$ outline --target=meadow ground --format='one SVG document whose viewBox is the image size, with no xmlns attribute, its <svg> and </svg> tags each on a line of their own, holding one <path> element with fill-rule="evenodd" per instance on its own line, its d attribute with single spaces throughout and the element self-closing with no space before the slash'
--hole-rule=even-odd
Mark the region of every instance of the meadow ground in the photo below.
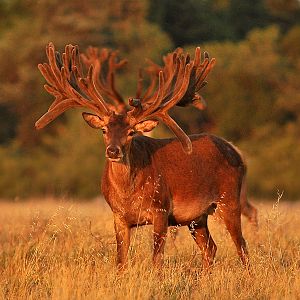
<svg viewBox="0 0 300 300">
<path fill-rule="evenodd" d="M 181 299 L 300 299 L 300 203 L 276 202 L 265 204 L 261 201 L 255 202 L 259 212 L 260 225 L 258 232 L 254 232 L 250 224 L 243 220 L 243 228 L 251 256 L 251 265 L 249 273 L 242 267 L 232 242 L 223 225 L 211 217 L 209 223 L 210 229 L 218 247 L 216 262 L 210 274 L 202 274 L 201 269 L 201 255 L 186 228 L 181 228 L 175 246 L 170 238 L 167 242 L 164 267 L 161 273 L 151 267 L 151 250 L 152 246 L 151 225 L 133 231 L 130 253 L 130 263 L 128 271 L 118 277 L 115 266 L 116 247 L 113 230 L 112 213 L 100 198 L 96 201 L 77 203 L 70 201 L 56 201 L 47 199 L 18 203 L 0 202 L 0 299 Z"/>
</svg>

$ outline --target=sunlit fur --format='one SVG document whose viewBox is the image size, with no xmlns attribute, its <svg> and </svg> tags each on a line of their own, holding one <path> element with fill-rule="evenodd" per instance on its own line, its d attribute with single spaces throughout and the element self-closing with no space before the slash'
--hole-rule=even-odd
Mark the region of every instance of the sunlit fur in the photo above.
<svg viewBox="0 0 300 300">
<path fill-rule="evenodd" d="M 246 169 L 242 157 L 231 144 L 224 140 L 215 136 L 204 134 L 190 136 L 194 151 L 189 155 L 184 152 L 180 143 L 177 139 L 155 139 L 137 134 L 133 136 L 129 135 L 132 130 L 126 117 L 120 116 L 115 116 L 103 122 L 105 147 L 112 145 L 122 148 L 122 156 L 119 161 L 107 159 L 102 179 L 102 191 L 113 212 L 117 242 L 117 265 L 121 270 L 126 266 L 128 249 L 130 242 L 130 228 L 140 225 L 153 224 L 154 248 L 153 260 L 156 265 L 161 265 L 164 251 L 165 240 L 168 226 L 184 225 L 188 226 L 193 237 L 203 253 L 203 262 L 206 269 L 212 264 L 216 251 L 216 246 L 209 232 L 207 225 L 207 216 L 215 212 L 223 220 L 236 246 L 243 263 L 247 265 L 247 253 L 246 244 L 241 231 L 241 210 L 240 195 Z M 244 202 L 248 203 L 245 198 Z"/>
</svg>

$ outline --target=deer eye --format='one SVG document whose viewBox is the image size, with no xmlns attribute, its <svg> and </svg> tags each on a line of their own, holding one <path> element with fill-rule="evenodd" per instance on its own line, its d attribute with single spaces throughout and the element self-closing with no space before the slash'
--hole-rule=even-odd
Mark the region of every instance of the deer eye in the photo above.
<svg viewBox="0 0 300 300">
<path fill-rule="evenodd" d="M 136 131 L 133 130 L 129 131 L 128 135 L 131 136 L 132 136 L 136 133 L 134 132 Z"/>
<path fill-rule="evenodd" d="M 106 128 L 103 128 L 101 129 L 103 134 L 106 134 L 107 132 Z"/>
</svg>

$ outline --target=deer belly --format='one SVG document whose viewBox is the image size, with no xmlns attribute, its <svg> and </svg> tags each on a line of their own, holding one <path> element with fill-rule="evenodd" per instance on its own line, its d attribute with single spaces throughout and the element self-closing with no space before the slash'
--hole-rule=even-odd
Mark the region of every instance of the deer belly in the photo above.
<svg viewBox="0 0 300 300">
<path fill-rule="evenodd" d="M 173 199 L 173 208 L 171 214 L 170 221 L 171 225 L 184 225 L 188 224 L 192 221 L 197 219 L 204 214 L 211 214 L 213 206 L 215 205 L 211 198 L 206 200 L 201 199 L 197 198 L 191 199 L 182 198 L 180 199 Z"/>
</svg>

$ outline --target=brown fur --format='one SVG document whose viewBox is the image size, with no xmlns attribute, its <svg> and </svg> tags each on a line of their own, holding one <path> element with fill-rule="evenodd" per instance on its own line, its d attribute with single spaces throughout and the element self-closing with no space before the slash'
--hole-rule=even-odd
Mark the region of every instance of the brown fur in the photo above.
<svg viewBox="0 0 300 300">
<path fill-rule="evenodd" d="M 210 59 L 206 52 L 202 62 L 200 47 L 196 48 L 193 61 L 189 55 L 178 49 L 164 57 L 164 67 L 157 67 L 152 64 L 155 70 L 149 86 L 143 94 L 140 75 L 137 93 L 138 97 L 129 101 L 131 108 L 127 107 L 121 95 L 116 91 L 114 83 L 114 73 L 126 62 L 116 60 L 116 52 L 102 50 L 99 57 L 98 49 L 90 48 L 87 54 L 81 56 L 89 69 L 87 75 L 82 71 L 78 46 L 67 45 L 62 55 L 56 51 L 53 44 L 49 43 L 45 50 L 50 63 L 38 64 L 39 69 L 47 81 L 45 89 L 56 98 L 48 110 L 34 125 L 40 130 L 66 110 L 77 107 L 85 107 L 97 114 L 83 113 L 84 120 L 92 127 L 103 130 L 107 161 L 102 181 L 102 191 L 114 214 L 115 227 L 117 243 L 117 262 L 120 269 L 124 268 L 130 241 L 130 228 L 138 225 L 153 224 L 154 230 L 154 264 L 161 265 L 168 225 L 188 225 L 191 233 L 204 255 L 204 264 L 207 268 L 215 258 L 216 246 L 207 228 L 207 216 L 217 209 L 223 219 L 244 264 L 246 264 L 247 255 L 246 244 L 241 233 L 241 216 L 240 193 L 245 174 L 245 166 L 239 153 L 231 144 L 217 137 L 206 135 L 197 135 L 188 137 L 167 112 L 176 105 L 193 105 L 201 111 L 205 106 L 199 93 L 200 89 L 206 84 L 205 79 L 215 64 L 215 59 Z M 178 139 L 157 140 L 141 136 L 132 137 L 138 133 L 149 132 L 158 124 L 159 119 L 172 130 Z M 107 74 L 103 74 L 104 64 L 108 64 Z M 105 98 L 111 99 L 112 103 L 106 103 Z M 158 76 L 158 86 L 155 85 Z"/>
<path fill-rule="evenodd" d="M 154 263 L 161 265 L 166 235 L 168 226 L 185 225 L 189 227 L 194 238 L 204 255 L 204 264 L 207 268 L 213 261 L 216 250 L 216 246 L 209 232 L 207 225 L 207 216 L 216 209 L 223 220 L 236 246 L 243 263 L 247 261 L 247 249 L 241 230 L 241 212 L 240 197 L 241 187 L 245 173 L 245 167 L 242 159 L 238 152 L 226 141 L 214 136 L 204 134 L 190 136 L 194 151 L 189 155 L 183 152 L 180 142 L 176 139 L 154 139 L 143 136 L 137 136 L 126 146 L 122 162 L 113 162 L 107 160 L 102 180 L 102 191 L 114 214 L 118 255 L 117 262 L 120 269 L 126 265 L 126 260 L 130 239 L 130 228 L 139 225 L 154 224 Z"/>
</svg>

